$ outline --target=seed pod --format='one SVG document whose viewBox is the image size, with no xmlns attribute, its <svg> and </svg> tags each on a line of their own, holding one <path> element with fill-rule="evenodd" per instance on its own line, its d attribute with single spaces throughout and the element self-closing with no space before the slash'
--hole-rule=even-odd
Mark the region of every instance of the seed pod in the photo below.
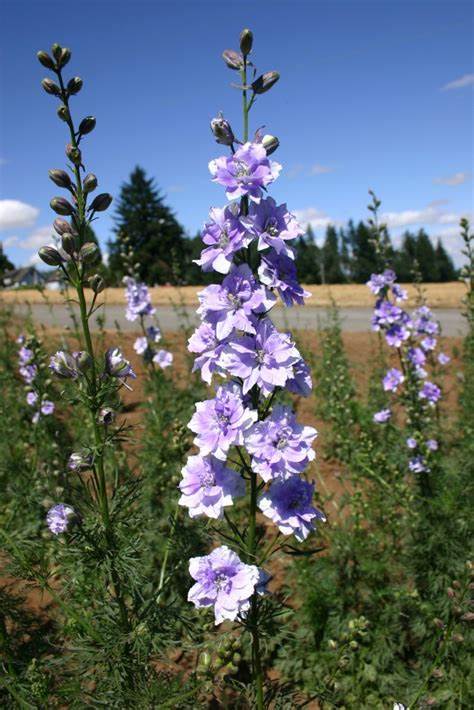
<svg viewBox="0 0 474 710">
<path fill-rule="evenodd" d="M 81 135 L 85 135 L 91 132 L 95 127 L 96 123 L 96 119 L 92 116 L 86 116 L 81 122 L 79 126 L 79 132 Z"/>
<path fill-rule="evenodd" d="M 240 35 L 240 48 L 243 55 L 246 56 L 250 53 L 252 49 L 253 39 L 253 33 L 248 29 L 244 29 Z"/>
<path fill-rule="evenodd" d="M 257 78 L 252 84 L 252 90 L 257 94 L 262 94 L 266 92 L 271 89 L 274 84 L 278 81 L 280 76 L 278 72 L 272 71 L 264 74 Z"/>
<path fill-rule="evenodd" d="M 56 60 L 59 60 L 60 56 L 61 56 L 62 48 L 58 43 L 54 43 L 52 46 L 51 50 L 53 55 Z"/>
<path fill-rule="evenodd" d="M 86 263 L 93 263 L 97 258 L 99 254 L 99 250 L 97 245 L 93 242 L 87 242 L 80 248 L 79 255 L 79 259 Z"/>
<path fill-rule="evenodd" d="M 276 151 L 280 144 L 278 138 L 270 135 L 264 135 L 261 142 L 266 151 L 267 155 L 271 155 L 272 153 Z"/>
<path fill-rule="evenodd" d="M 58 266 L 64 261 L 60 254 L 58 250 L 53 247 L 47 246 L 39 248 L 38 255 L 43 262 L 50 266 Z"/>
<path fill-rule="evenodd" d="M 81 89 L 83 85 L 83 80 L 79 77 L 74 77 L 68 82 L 67 86 L 67 90 L 70 95 L 74 95 L 78 93 Z"/>
<path fill-rule="evenodd" d="M 56 84 L 50 79 L 48 78 L 44 78 L 41 83 L 43 88 L 45 92 L 51 95 L 60 96 L 61 92 L 60 87 Z"/>
<path fill-rule="evenodd" d="M 235 139 L 232 129 L 229 122 L 225 119 L 220 112 L 219 115 L 211 121 L 211 130 L 215 137 L 217 143 L 228 146 L 230 146 L 234 143 Z"/>
<path fill-rule="evenodd" d="M 98 274 L 94 274 L 89 280 L 89 284 L 94 293 L 97 294 L 101 293 L 105 287 L 105 283 L 103 278 Z"/>
<path fill-rule="evenodd" d="M 85 193 L 89 193 L 93 191 L 97 188 L 98 183 L 97 178 L 94 174 L 90 173 L 84 177 L 83 182 L 83 190 Z"/>
<path fill-rule="evenodd" d="M 241 70 L 243 67 L 243 58 L 241 54 L 233 50 L 225 50 L 222 54 L 224 61 L 228 67 L 233 70 Z"/>
<path fill-rule="evenodd" d="M 60 235 L 64 235 L 66 233 L 70 233 L 71 231 L 71 225 L 65 220 L 60 218 L 56 218 L 53 223 L 54 228 L 56 232 Z"/>
<path fill-rule="evenodd" d="M 66 145 L 66 155 L 71 161 L 75 165 L 80 165 L 82 162 L 82 155 L 80 149 L 76 147 L 70 143 Z"/>
<path fill-rule="evenodd" d="M 45 67 L 51 70 L 55 70 L 55 65 L 54 61 L 47 52 L 46 52 L 42 50 L 37 52 L 37 57 L 40 63 Z"/>
<path fill-rule="evenodd" d="M 62 235 L 61 240 L 61 247 L 69 256 L 73 256 L 76 250 L 76 241 L 74 237 L 71 233 L 66 232 Z"/>
<path fill-rule="evenodd" d="M 57 186 L 65 188 L 69 188 L 71 185 L 71 180 L 67 172 L 63 170 L 57 169 L 52 169 L 48 171 L 48 173 L 50 178 Z"/>
<path fill-rule="evenodd" d="M 64 215 L 72 215 L 74 212 L 74 207 L 65 198 L 59 197 L 54 197 L 50 202 L 51 207 L 57 214 Z"/>
<path fill-rule="evenodd" d="M 60 54 L 59 58 L 57 59 L 58 65 L 59 68 L 63 68 L 69 61 L 71 57 L 71 50 L 68 48 L 62 48 Z"/>
<path fill-rule="evenodd" d="M 63 104 L 62 104 L 58 107 L 57 112 L 57 114 L 60 119 L 65 122 L 70 119 L 70 114 L 68 108 Z"/>
<path fill-rule="evenodd" d="M 113 198 L 109 193 L 101 193 L 96 196 L 91 204 L 88 209 L 89 211 L 100 212 L 107 210 L 111 203 Z"/>
</svg>

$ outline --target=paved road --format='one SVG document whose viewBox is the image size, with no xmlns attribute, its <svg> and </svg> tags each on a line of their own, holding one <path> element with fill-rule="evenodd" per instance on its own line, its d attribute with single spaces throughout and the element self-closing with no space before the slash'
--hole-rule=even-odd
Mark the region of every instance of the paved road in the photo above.
<svg viewBox="0 0 474 710">
<path fill-rule="evenodd" d="M 271 317 L 279 328 L 295 328 L 316 330 L 319 322 L 323 321 L 326 313 L 326 309 L 311 306 L 289 308 L 273 308 Z M 43 304 L 36 304 L 31 306 L 31 312 L 34 320 L 38 325 L 53 326 L 63 328 L 71 324 L 70 314 L 64 305 L 55 305 L 50 308 Z M 192 326 L 197 323 L 198 319 L 192 306 L 183 309 L 182 316 L 170 306 L 158 306 L 157 315 L 162 331 L 178 331 L 185 317 Z M 360 307 L 342 308 L 340 312 L 343 330 L 351 332 L 362 332 L 370 330 L 371 309 Z M 466 330 L 464 319 L 458 309 L 436 309 L 436 316 L 441 322 L 443 334 L 449 336 L 456 336 L 464 334 Z M 134 331 L 138 330 L 137 324 L 128 322 L 124 316 L 124 307 L 120 305 L 108 305 L 105 310 L 105 328 L 115 329 L 117 323 L 123 331 Z M 28 314 L 28 306 L 19 305 L 15 307 L 17 314 Z M 93 315 L 93 327 L 97 325 Z"/>
</svg>

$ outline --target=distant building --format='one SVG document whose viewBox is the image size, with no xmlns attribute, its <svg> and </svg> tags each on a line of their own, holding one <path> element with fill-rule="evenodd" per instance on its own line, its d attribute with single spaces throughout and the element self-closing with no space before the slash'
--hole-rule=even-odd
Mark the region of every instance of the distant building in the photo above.
<svg viewBox="0 0 474 710">
<path fill-rule="evenodd" d="M 3 277 L 3 286 L 10 289 L 43 287 L 52 290 L 60 290 L 63 284 L 63 280 L 60 272 L 56 269 L 46 273 L 40 271 L 34 266 L 28 266 L 6 272 Z"/>
</svg>

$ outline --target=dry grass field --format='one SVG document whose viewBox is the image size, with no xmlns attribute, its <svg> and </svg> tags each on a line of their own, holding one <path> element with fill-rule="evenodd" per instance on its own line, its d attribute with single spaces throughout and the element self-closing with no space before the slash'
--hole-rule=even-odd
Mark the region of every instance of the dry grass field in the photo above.
<svg viewBox="0 0 474 710">
<path fill-rule="evenodd" d="M 306 289 L 312 293 L 312 297 L 307 301 L 308 306 L 327 307 L 333 299 L 339 307 L 372 307 L 375 298 L 364 284 L 345 284 L 328 286 L 316 285 L 305 285 Z M 459 308 L 465 292 L 464 285 L 460 282 L 449 282 L 447 283 L 433 283 L 422 285 L 427 301 L 433 308 Z M 167 286 L 150 288 L 153 305 L 161 306 L 175 304 L 192 305 L 197 304 L 197 293 L 204 287 L 200 286 L 189 286 L 178 288 Z M 21 303 L 63 303 L 64 297 L 61 293 L 47 290 L 33 290 L 5 290 L 0 292 L 0 301 L 6 304 Z M 125 304 L 124 288 L 108 288 L 102 295 L 105 302 L 109 304 Z M 415 288 L 410 284 L 406 284 L 409 296 L 408 306 L 412 306 L 416 295 Z"/>
</svg>

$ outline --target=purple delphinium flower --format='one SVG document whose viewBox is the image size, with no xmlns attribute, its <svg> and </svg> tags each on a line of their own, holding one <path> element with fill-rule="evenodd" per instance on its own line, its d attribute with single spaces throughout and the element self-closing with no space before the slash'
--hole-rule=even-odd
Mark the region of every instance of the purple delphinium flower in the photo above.
<svg viewBox="0 0 474 710">
<path fill-rule="evenodd" d="M 202 455 L 212 454 L 225 462 L 230 446 L 244 444 L 244 434 L 257 419 L 257 412 L 246 408 L 242 400 L 242 392 L 238 384 L 232 383 L 226 383 L 225 385 L 218 387 L 215 398 L 196 403 L 196 411 L 190 421 L 188 427 L 197 435 L 193 441 L 199 448 Z"/>
<path fill-rule="evenodd" d="M 406 441 L 407 446 L 409 449 L 413 449 L 417 448 L 417 444 L 418 446 L 416 439 L 412 437 L 408 437 Z"/>
<path fill-rule="evenodd" d="M 366 283 L 366 285 L 374 295 L 378 295 L 386 286 L 385 278 L 383 274 L 371 274 L 370 279 Z"/>
<path fill-rule="evenodd" d="M 172 365 L 173 361 L 173 355 L 171 352 L 161 349 L 154 353 L 152 360 L 156 364 L 162 369 L 164 369 Z"/>
<path fill-rule="evenodd" d="M 251 223 L 251 230 L 258 238 L 258 250 L 260 251 L 270 247 L 274 249 L 277 254 L 284 254 L 290 258 L 294 258 L 294 250 L 286 244 L 287 241 L 293 240 L 303 234 L 303 232 L 296 219 L 288 210 L 286 204 L 283 204 L 278 206 L 273 198 L 269 197 L 256 204 L 250 204 L 249 219 Z"/>
<path fill-rule="evenodd" d="M 239 218 L 239 206 L 235 203 L 223 208 L 211 208 L 210 213 L 210 219 L 205 225 L 201 235 L 203 242 L 208 246 L 202 251 L 200 259 L 195 261 L 205 273 L 213 269 L 218 272 L 224 274 L 228 273 L 232 264 L 232 260 L 235 253 L 249 244 L 252 238 L 247 228 Z"/>
<path fill-rule="evenodd" d="M 431 351 L 435 349 L 437 344 L 437 339 L 431 336 L 426 336 L 421 342 L 421 347 L 426 351 Z"/>
<path fill-rule="evenodd" d="M 152 325 L 146 328 L 146 333 L 149 340 L 155 343 L 161 342 L 160 341 L 162 336 L 160 328 L 156 326 Z"/>
<path fill-rule="evenodd" d="M 126 285 L 126 290 L 125 294 L 127 302 L 126 317 L 128 321 L 135 321 L 141 316 L 146 316 L 153 315 L 155 310 L 151 303 L 148 287 L 143 283 L 137 281 L 131 277 L 128 276 L 123 279 Z"/>
<path fill-rule="evenodd" d="M 47 525 L 53 534 L 57 535 L 66 531 L 70 523 L 70 519 L 75 515 L 74 509 L 66 504 L 61 503 L 54 506 L 48 511 L 46 518 Z"/>
<path fill-rule="evenodd" d="M 383 387 L 385 391 L 391 391 L 395 392 L 400 384 L 402 384 L 405 378 L 401 371 L 396 368 L 390 368 L 387 372 L 383 379 Z"/>
<path fill-rule="evenodd" d="M 143 336 L 141 336 L 136 339 L 134 343 L 133 348 L 138 355 L 143 355 L 146 351 L 148 348 L 148 341 L 147 337 Z"/>
<path fill-rule="evenodd" d="M 198 294 L 200 305 L 197 311 L 205 321 L 214 326 L 218 341 L 228 337 L 235 329 L 250 333 L 256 333 L 252 318 L 253 314 L 266 312 L 273 306 L 276 300 L 274 296 L 257 282 L 248 264 L 242 264 L 231 271 L 224 279 L 221 285 L 213 284 L 207 287 Z"/>
<path fill-rule="evenodd" d="M 193 372 L 201 369 L 201 377 L 207 384 L 211 383 L 212 376 L 214 372 L 223 372 L 219 365 L 220 358 L 227 341 L 225 340 L 219 342 L 216 336 L 215 328 L 208 323 L 203 322 L 195 331 L 188 341 L 188 351 L 200 354 L 194 361 Z"/>
<path fill-rule="evenodd" d="M 374 413 L 373 417 L 373 421 L 376 423 L 385 423 L 391 419 L 392 413 L 390 409 L 386 408 Z"/>
<path fill-rule="evenodd" d="M 248 142 L 238 148 L 232 156 L 225 156 L 212 160 L 209 164 L 209 168 L 213 181 L 224 186 L 228 199 L 233 199 L 248 195 L 250 199 L 256 202 L 260 201 L 263 188 L 275 180 L 281 171 L 281 165 L 268 159 L 265 149 L 261 144 Z"/>
<path fill-rule="evenodd" d="M 326 516 L 311 505 L 315 486 L 295 475 L 287 479 L 274 481 L 266 492 L 260 497 L 258 505 L 261 511 L 274 522 L 282 533 L 286 535 L 294 534 L 298 541 L 303 541 L 314 528 L 312 521 L 316 518 L 324 521 Z"/>
<path fill-rule="evenodd" d="M 29 406 L 34 406 L 38 400 L 38 396 L 37 392 L 33 391 L 29 391 L 26 396 L 26 401 Z"/>
<path fill-rule="evenodd" d="M 426 361 L 426 356 L 424 352 L 421 348 L 417 347 L 412 347 L 414 348 L 409 348 L 408 353 L 408 357 L 411 363 L 415 366 L 423 366 Z"/>
<path fill-rule="evenodd" d="M 408 324 L 409 318 L 405 311 L 398 306 L 385 299 L 381 299 L 377 300 L 372 319 L 372 329 L 376 331 L 383 329 L 386 329 L 395 324 L 405 323 Z"/>
<path fill-rule="evenodd" d="M 255 384 L 260 388 L 264 396 L 268 396 L 276 387 L 284 387 L 287 380 L 294 376 L 293 366 L 300 359 L 300 355 L 291 338 L 288 334 L 279 333 L 269 319 L 265 318 L 257 324 L 255 336 L 243 336 L 230 340 L 222 355 L 221 362 L 222 366 L 235 376 L 240 377 L 243 381 L 243 393 L 246 394 Z"/>
<path fill-rule="evenodd" d="M 41 405 L 41 413 L 46 416 L 54 414 L 55 406 L 54 402 L 47 400 L 43 400 L 42 404 Z"/>
<path fill-rule="evenodd" d="M 21 365 L 25 365 L 29 363 L 33 360 L 34 356 L 34 351 L 24 346 L 23 346 L 19 349 L 18 353 L 19 361 Z"/>
<path fill-rule="evenodd" d="M 80 374 L 76 357 L 64 351 L 57 351 L 50 359 L 50 369 L 57 375 L 64 378 L 76 379 Z"/>
<path fill-rule="evenodd" d="M 26 384 L 31 385 L 35 379 L 38 373 L 38 367 L 34 364 L 27 364 L 20 367 L 19 372 Z"/>
<path fill-rule="evenodd" d="M 285 478 L 291 475 L 302 472 L 315 457 L 315 453 L 311 447 L 313 442 L 317 435 L 317 431 L 313 427 L 299 425 L 293 412 L 289 406 L 277 405 L 269 417 L 254 424 L 245 435 L 245 447 L 252 457 L 252 469 L 266 481 L 279 477 Z"/>
<path fill-rule="evenodd" d="M 69 457 L 67 466 L 70 470 L 77 471 L 82 471 L 90 469 L 92 465 L 93 461 L 93 456 L 89 451 L 85 450 L 86 451 L 74 452 Z"/>
<path fill-rule="evenodd" d="M 309 396 L 312 390 L 312 383 L 311 372 L 309 367 L 301 356 L 293 366 L 293 374 L 287 381 L 285 386 L 287 390 L 295 394 L 306 397 Z"/>
<path fill-rule="evenodd" d="M 105 354 L 105 370 L 109 376 L 122 379 L 126 379 L 128 377 L 136 378 L 136 375 L 133 370 L 129 361 L 125 359 L 120 348 L 116 347 L 110 347 Z"/>
<path fill-rule="evenodd" d="M 404 341 L 408 340 L 410 336 L 411 332 L 409 328 L 404 324 L 395 324 L 386 330 L 385 335 L 386 340 L 387 344 L 391 347 L 400 348 Z"/>
<path fill-rule="evenodd" d="M 425 459 L 422 455 L 418 455 L 411 459 L 410 460 L 408 465 L 411 472 L 418 473 L 429 472 L 429 468 L 426 465 Z"/>
<path fill-rule="evenodd" d="M 262 256 L 260 265 L 258 271 L 259 278 L 262 283 L 270 288 L 276 288 L 282 300 L 286 306 L 291 306 L 295 303 L 300 305 L 304 305 L 304 299 L 311 296 L 310 292 L 304 290 L 297 280 L 297 271 L 294 261 L 285 254 L 280 254 L 272 251 Z"/>
<path fill-rule="evenodd" d="M 255 592 L 261 577 L 259 569 L 255 566 L 243 563 L 236 554 L 225 545 L 215 549 L 208 555 L 200 557 L 191 558 L 189 564 L 189 570 L 191 577 L 197 582 L 188 592 L 188 600 L 198 608 L 207 607 L 214 607 L 215 621 L 216 625 L 227 619 L 232 621 L 236 619 L 245 617 L 250 607 L 250 600 Z"/>
<path fill-rule="evenodd" d="M 438 450 L 439 446 L 438 441 L 433 439 L 430 439 L 426 441 L 426 446 L 429 451 L 434 451 Z"/>
<path fill-rule="evenodd" d="M 179 504 L 188 508 L 190 518 L 204 515 L 210 518 L 218 519 L 223 516 L 224 507 L 232 506 L 234 497 L 245 495 L 245 483 L 240 474 L 230 468 L 226 467 L 224 462 L 212 456 L 205 456 L 198 455 L 189 457 L 185 466 L 182 470 L 182 480 L 179 485 L 182 494 L 179 500 Z"/>
<path fill-rule="evenodd" d="M 441 352 L 440 352 L 437 357 L 439 364 L 443 366 L 449 363 L 451 358 L 446 354 Z"/>
<path fill-rule="evenodd" d="M 424 382 L 423 386 L 419 392 L 419 397 L 422 399 L 426 399 L 432 406 L 440 399 L 441 395 L 441 391 L 439 387 L 435 384 L 430 382 Z"/>
<path fill-rule="evenodd" d="M 408 299 L 408 295 L 407 290 L 402 288 L 399 284 L 393 283 L 391 287 L 391 290 L 393 295 L 397 301 L 403 301 Z"/>
</svg>

